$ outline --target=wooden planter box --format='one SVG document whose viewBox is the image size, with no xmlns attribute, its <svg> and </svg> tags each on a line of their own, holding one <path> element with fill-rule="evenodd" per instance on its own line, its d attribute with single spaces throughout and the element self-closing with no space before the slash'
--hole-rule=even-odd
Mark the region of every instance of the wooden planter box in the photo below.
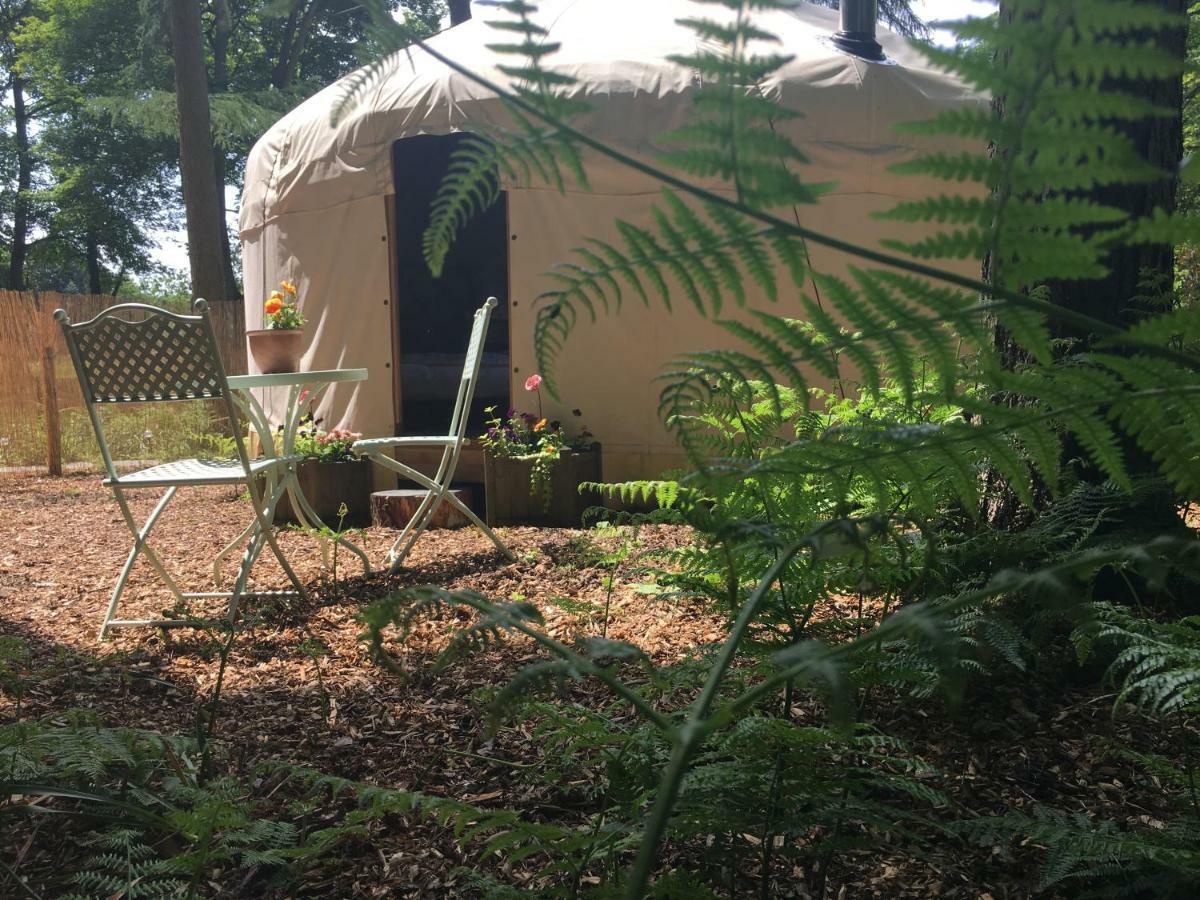
<svg viewBox="0 0 1200 900">
<path fill-rule="evenodd" d="M 508 525 L 534 525 L 552 527 L 580 527 L 584 510 L 600 504 L 600 497 L 594 492 L 579 492 L 578 487 L 582 482 L 602 482 L 601 446 L 595 443 L 589 450 L 563 452 L 553 470 L 550 505 L 547 509 L 541 496 L 530 495 L 530 478 L 533 461 L 498 457 L 484 453 L 486 520 L 489 526 Z"/>
<path fill-rule="evenodd" d="M 343 526 L 362 526 L 370 523 L 370 497 L 372 490 L 372 462 L 368 459 L 331 463 L 308 459 L 298 465 L 297 474 L 301 489 L 309 502 L 326 525 L 335 529 L 338 524 L 338 508 L 343 501 L 350 509 Z M 275 518 L 276 523 L 288 524 L 297 522 L 286 493 L 277 506 Z"/>
</svg>

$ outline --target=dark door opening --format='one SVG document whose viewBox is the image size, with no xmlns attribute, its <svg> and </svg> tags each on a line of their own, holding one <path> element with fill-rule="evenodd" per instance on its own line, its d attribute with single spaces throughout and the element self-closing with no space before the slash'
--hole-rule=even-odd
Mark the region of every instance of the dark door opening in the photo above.
<svg viewBox="0 0 1200 900">
<path fill-rule="evenodd" d="M 459 233 L 449 253 L 441 277 L 433 278 L 423 258 L 423 237 L 430 220 L 431 205 L 449 165 L 450 156 L 468 136 L 463 134 L 413 136 L 393 143 L 396 235 L 393 251 L 396 255 L 401 434 L 445 434 L 449 424 L 460 379 L 473 314 L 490 295 L 500 302 L 491 319 L 476 394 L 469 415 L 468 435 L 482 431 L 485 407 L 496 406 L 502 415 L 509 403 L 508 254 L 506 194 L 488 210 L 472 219 Z"/>
</svg>

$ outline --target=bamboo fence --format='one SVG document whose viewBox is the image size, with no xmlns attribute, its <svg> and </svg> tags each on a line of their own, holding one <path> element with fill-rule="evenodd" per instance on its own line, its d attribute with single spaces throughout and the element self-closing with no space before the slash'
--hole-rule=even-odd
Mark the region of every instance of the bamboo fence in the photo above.
<svg viewBox="0 0 1200 900">
<path fill-rule="evenodd" d="M 72 322 L 85 321 L 122 300 L 110 296 L 0 290 L 0 475 L 42 473 L 61 475 L 65 470 L 91 467 L 96 457 L 89 425 L 85 436 L 80 425 L 85 422 L 82 397 L 58 324 L 53 319 L 55 309 L 65 308 Z M 211 317 L 221 355 L 229 375 L 247 372 L 243 305 L 239 302 L 211 304 Z M 154 455 L 152 446 L 145 446 L 147 459 Z M 68 429 L 68 440 L 64 440 L 64 428 Z M 143 433 L 153 436 L 149 427 Z"/>
</svg>

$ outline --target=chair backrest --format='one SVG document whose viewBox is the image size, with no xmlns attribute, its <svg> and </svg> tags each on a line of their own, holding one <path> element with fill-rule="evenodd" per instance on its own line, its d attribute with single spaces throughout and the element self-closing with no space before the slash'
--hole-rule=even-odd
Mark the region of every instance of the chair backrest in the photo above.
<svg viewBox="0 0 1200 900">
<path fill-rule="evenodd" d="M 473 400 L 482 360 L 483 348 L 492 311 L 498 306 L 496 297 L 489 297 L 481 307 L 474 313 L 473 322 L 454 410 L 452 415 L 449 434 L 455 436 L 461 440 L 465 435 L 469 417 L 470 406 Z"/>
<path fill-rule="evenodd" d="M 115 305 L 88 321 L 72 325 L 65 310 L 57 310 L 54 317 L 61 324 L 86 400 L 92 403 L 119 403 L 221 398 L 226 390 L 224 372 L 208 320 L 207 303 L 199 299 L 195 304 L 196 315 L 177 314 L 151 306 L 136 303 Z M 141 321 L 125 318 L 126 314 L 142 315 Z"/>
<path fill-rule="evenodd" d="M 195 300 L 194 315 L 179 314 L 144 304 L 131 303 L 112 306 L 88 321 L 72 324 L 66 311 L 59 308 L 54 314 L 62 329 L 109 476 L 117 477 L 96 406 L 111 404 L 224 399 L 243 466 L 248 466 L 238 423 L 205 300 Z"/>
</svg>

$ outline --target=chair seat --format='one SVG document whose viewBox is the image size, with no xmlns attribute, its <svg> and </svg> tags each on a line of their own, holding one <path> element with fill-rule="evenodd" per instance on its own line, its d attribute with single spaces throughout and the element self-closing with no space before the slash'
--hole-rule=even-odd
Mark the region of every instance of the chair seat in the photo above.
<svg viewBox="0 0 1200 900">
<path fill-rule="evenodd" d="M 457 442 L 458 438 L 452 435 L 441 436 L 409 436 L 359 440 L 352 445 L 352 452 L 361 456 L 397 447 L 444 446 L 451 446 Z M 463 445 L 470 444 L 469 440 L 463 438 Z"/>
<path fill-rule="evenodd" d="M 133 473 L 121 475 L 116 479 L 105 478 L 103 484 L 131 488 L 194 485 L 215 485 L 245 483 L 246 476 L 240 461 L 191 458 L 153 466 Z M 272 469 L 301 461 L 302 456 L 260 459 L 249 462 L 252 475 L 259 475 Z"/>
</svg>

